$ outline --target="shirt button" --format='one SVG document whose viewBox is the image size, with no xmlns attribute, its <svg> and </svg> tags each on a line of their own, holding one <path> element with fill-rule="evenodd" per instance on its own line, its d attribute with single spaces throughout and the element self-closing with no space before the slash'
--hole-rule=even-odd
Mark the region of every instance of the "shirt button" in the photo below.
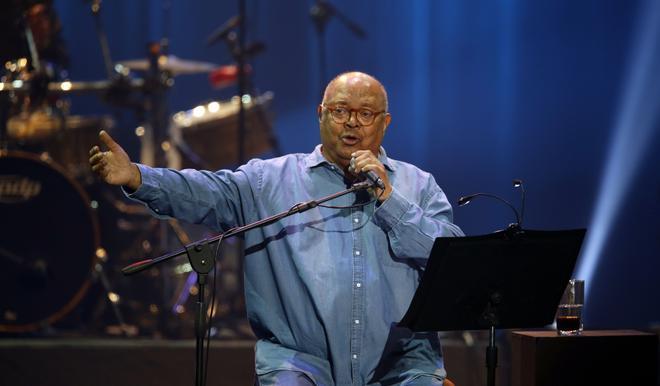
<svg viewBox="0 0 660 386">
<path fill-rule="evenodd" d="M 362 284 L 359 282 L 357 284 L 356 282 L 356 287 L 360 288 Z"/>
<path fill-rule="evenodd" d="M 353 359 L 357 359 L 357 354 L 353 354 L 352 357 Z"/>
<path fill-rule="evenodd" d="M 359 219 L 358 218 L 354 218 L 353 222 L 354 220 L 354 223 L 359 223 Z"/>
<path fill-rule="evenodd" d="M 358 250 L 356 250 L 355 253 L 356 256 L 360 256 L 361 252 Z"/>
<path fill-rule="evenodd" d="M 359 324 L 361 322 L 357 319 L 353 322 L 355 322 L 355 324 Z"/>
</svg>

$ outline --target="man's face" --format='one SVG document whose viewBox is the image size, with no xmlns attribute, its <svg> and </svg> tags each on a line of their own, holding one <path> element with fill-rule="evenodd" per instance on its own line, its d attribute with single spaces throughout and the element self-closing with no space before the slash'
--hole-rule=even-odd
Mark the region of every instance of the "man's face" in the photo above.
<svg viewBox="0 0 660 386">
<path fill-rule="evenodd" d="M 362 74 L 346 74 L 335 80 L 328 88 L 323 103 L 328 108 L 318 107 L 318 111 L 320 122 L 320 132 L 323 154 L 327 160 L 336 164 L 344 169 L 348 167 L 352 153 L 358 150 L 370 150 L 377 156 L 385 131 L 392 117 L 386 113 L 377 114 L 372 124 L 364 125 L 358 120 L 356 111 L 367 109 L 377 113 L 385 110 L 385 97 L 381 86 L 374 79 Z M 340 124 L 336 123 L 331 116 L 331 110 L 338 107 L 345 108 L 351 111 L 348 121 Z"/>
</svg>

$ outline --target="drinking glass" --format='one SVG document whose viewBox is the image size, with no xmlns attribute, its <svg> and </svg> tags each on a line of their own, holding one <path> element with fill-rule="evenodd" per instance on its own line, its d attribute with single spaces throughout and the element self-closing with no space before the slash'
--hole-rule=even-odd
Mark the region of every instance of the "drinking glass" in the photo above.
<svg viewBox="0 0 660 386">
<path fill-rule="evenodd" d="M 579 335 L 583 331 L 582 312 L 584 304 L 584 280 L 579 280 L 571 279 L 568 284 L 561 299 L 557 312 L 556 323 L 558 335 L 566 336 L 575 335 Z"/>
</svg>

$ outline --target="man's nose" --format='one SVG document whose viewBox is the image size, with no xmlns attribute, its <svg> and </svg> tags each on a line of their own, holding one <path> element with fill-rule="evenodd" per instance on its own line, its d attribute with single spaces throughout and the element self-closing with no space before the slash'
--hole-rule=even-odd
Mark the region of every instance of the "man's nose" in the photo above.
<svg viewBox="0 0 660 386">
<path fill-rule="evenodd" d="M 360 126 L 360 124 L 357 118 L 357 111 L 351 111 L 350 110 L 348 119 L 345 124 L 345 125 L 352 128 Z"/>
</svg>

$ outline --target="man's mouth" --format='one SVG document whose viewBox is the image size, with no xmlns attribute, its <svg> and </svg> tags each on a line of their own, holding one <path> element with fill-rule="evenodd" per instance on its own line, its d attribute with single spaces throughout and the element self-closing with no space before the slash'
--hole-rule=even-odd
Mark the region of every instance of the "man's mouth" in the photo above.
<svg viewBox="0 0 660 386">
<path fill-rule="evenodd" d="M 342 137 L 341 135 L 341 140 L 344 144 L 349 146 L 353 146 L 359 143 L 360 142 L 360 138 L 356 136 L 352 135 L 343 135 Z"/>
</svg>

